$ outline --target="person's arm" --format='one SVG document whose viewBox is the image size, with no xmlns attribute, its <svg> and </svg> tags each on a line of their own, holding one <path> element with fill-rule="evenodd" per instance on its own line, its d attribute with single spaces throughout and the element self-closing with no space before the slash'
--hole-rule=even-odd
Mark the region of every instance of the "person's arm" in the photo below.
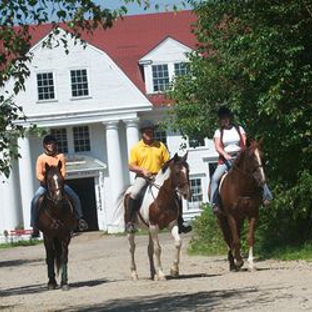
<svg viewBox="0 0 312 312">
<path fill-rule="evenodd" d="M 39 156 L 36 163 L 36 176 L 39 181 L 40 182 L 44 182 L 44 164 L 40 156 Z"/>
<path fill-rule="evenodd" d="M 130 164 L 129 162 L 128 168 L 129 166 L 129 170 L 141 176 L 143 176 L 147 178 L 148 178 L 152 175 L 149 171 L 134 164 Z"/>
<path fill-rule="evenodd" d="M 224 149 L 222 144 L 221 139 L 220 137 L 215 137 L 214 139 L 214 143 L 216 151 L 218 152 L 220 156 L 224 157 L 227 160 L 231 160 L 232 158 L 232 156 L 230 154 L 226 153 Z"/>
<path fill-rule="evenodd" d="M 62 164 L 62 166 L 60 170 L 62 176 L 65 180 L 66 172 L 66 165 L 65 156 L 62 154 L 60 154 L 59 158 Z"/>
<path fill-rule="evenodd" d="M 130 171 L 135 173 L 141 176 L 148 178 L 151 176 L 151 173 L 147 170 L 138 166 L 138 164 L 136 150 L 135 148 L 132 148 L 130 152 L 130 155 L 128 167 Z"/>
</svg>

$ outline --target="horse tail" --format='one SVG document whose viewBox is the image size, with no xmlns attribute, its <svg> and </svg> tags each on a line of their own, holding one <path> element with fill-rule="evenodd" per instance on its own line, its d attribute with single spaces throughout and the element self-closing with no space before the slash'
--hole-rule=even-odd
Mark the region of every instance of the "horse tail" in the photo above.
<svg viewBox="0 0 312 312">
<path fill-rule="evenodd" d="M 57 276 L 58 275 L 61 267 L 61 262 L 62 246 L 61 241 L 57 238 L 55 238 L 54 241 L 55 260 L 55 264 L 57 272 Z"/>
</svg>

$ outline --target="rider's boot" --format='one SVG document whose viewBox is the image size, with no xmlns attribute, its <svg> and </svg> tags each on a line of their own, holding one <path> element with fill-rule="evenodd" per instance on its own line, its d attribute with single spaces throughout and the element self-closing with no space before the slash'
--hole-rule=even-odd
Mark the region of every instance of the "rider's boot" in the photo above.
<svg viewBox="0 0 312 312">
<path fill-rule="evenodd" d="M 40 236 L 40 233 L 37 227 L 35 226 L 33 226 L 33 231 L 31 235 L 31 237 L 32 239 L 37 238 L 41 237 Z"/>
<path fill-rule="evenodd" d="M 137 229 L 134 223 L 135 222 L 136 212 L 136 200 L 135 200 L 130 197 L 129 196 L 128 203 L 126 216 L 126 220 L 125 231 L 128 233 L 134 233 L 138 230 Z"/>
<path fill-rule="evenodd" d="M 79 231 L 86 231 L 88 228 L 88 223 L 82 218 L 81 217 L 78 221 L 78 227 Z"/>
</svg>

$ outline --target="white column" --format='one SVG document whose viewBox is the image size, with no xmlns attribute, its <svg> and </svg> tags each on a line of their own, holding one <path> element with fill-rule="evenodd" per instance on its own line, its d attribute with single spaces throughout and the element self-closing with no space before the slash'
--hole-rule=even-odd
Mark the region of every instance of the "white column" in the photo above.
<svg viewBox="0 0 312 312">
<path fill-rule="evenodd" d="M 19 160 L 20 180 L 21 198 L 23 214 L 24 228 L 26 229 L 30 227 L 30 204 L 35 191 L 33 183 L 33 179 L 35 175 L 35 168 L 32 167 L 30 145 L 29 139 L 27 137 L 18 139 L 19 151 L 20 155 L 22 156 Z"/>
<path fill-rule="evenodd" d="M 12 230 L 19 226 L 23 223 L 21 210 L 20 196 L 20 192 L 18 176 L 18 168 L 17 161 L 12 162 L 12 167 L 9 178 L 7 178 L 2 174 L 0 174 L 0 196 L 1 200 L 0 207 L 0 237 L 5 230 L 8 231 Z"/>
<path fill-rule="evenodd" d="M 138 124 L 139 120 L 138 119 L 134 119 L 132 120 L 125 120 L 126 128 L 127 145 L 128 155 L 128 160 L 130 156 L 130 151 L 133 146 L 139 141 L 139 135 Z M 135 175 L 133 172 L 130 172 L 130 182 L 133 182 Z"/>
<path fill-rule="evenodd" d="M 106 124 L 105 123 L 106 129 L 107 155 L 108 162 L 108 166 L 110 185 L 110 194 L 111 204 L 108 206 L 112 208 L 108 212 L 108 232 L 110 233 L 124 231 L 124 223 L 123 216 L 124 218 L 123 208 L 120 204 L 119 200 L 121 194 L 124 190 L 124 185 L 122 167 L 122 161 L 121 152 L 118 129 L 118 122 L 110 122 Z"/>
</svg>

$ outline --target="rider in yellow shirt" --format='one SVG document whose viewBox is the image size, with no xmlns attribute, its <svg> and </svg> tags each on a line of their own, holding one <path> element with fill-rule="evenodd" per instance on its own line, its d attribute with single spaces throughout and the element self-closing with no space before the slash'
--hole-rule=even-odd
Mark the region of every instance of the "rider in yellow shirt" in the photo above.
<svg viewBox="0 0 312 312">
<path fill-rule="evenodd" d="M 169 160 L 169 152 L 163 143 L 158 141 L 154 140 L 154 134 L 155 126 L 151 121 L 145 120 L 140 125 L 140 130 L 143 138 L 134 146 L 132 148 L 130 152 L 129 166 L 129 170 L 137 174 L 136 176 L 130 196 L 128 204 L 128 211 L 126 223 L 126 231 L 129 233 L 135 232 L 134 220 L 136 215 L 136 200 L 141 190 L 147 185 L 150 178 L 156 175 L 165 163 L 165 162 Z M 182 209 L 180 209 L 180 215 L 178 220 L 180 232 L 188 233 L 191 229 L 191 226 L 183 226 Z"/>
</svg>

